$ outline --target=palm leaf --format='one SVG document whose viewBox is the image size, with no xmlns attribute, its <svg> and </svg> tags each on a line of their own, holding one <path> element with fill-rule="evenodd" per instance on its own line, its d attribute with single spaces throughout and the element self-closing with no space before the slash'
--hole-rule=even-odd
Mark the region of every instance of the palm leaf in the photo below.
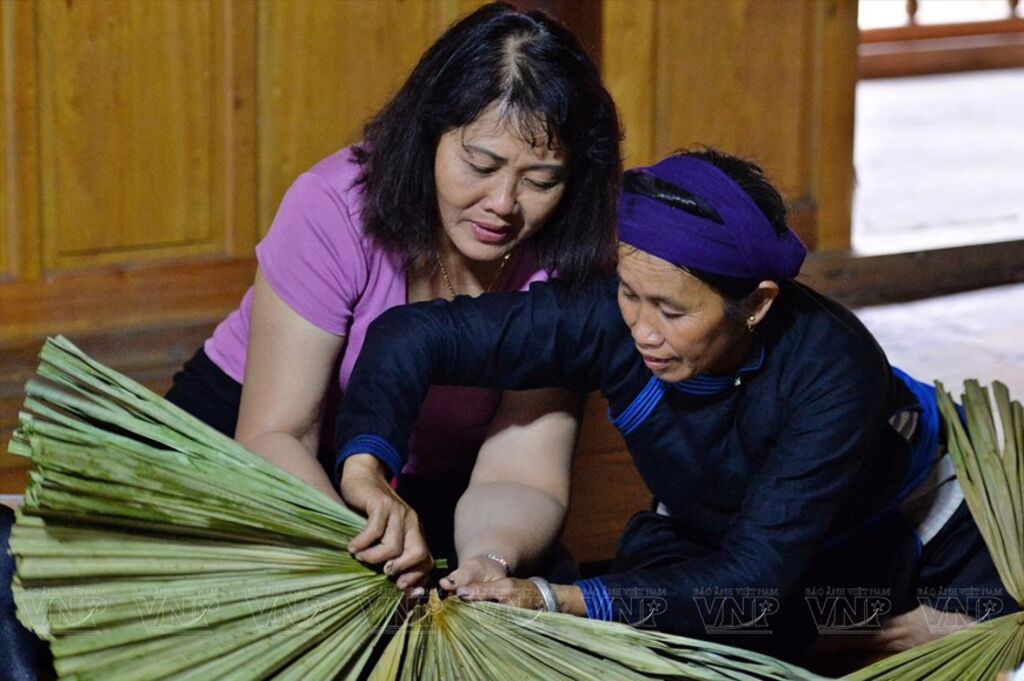
<svg viewBox="0 0 1024 681">
<path fill-rule="evenodd" d="M 990 392 L 975 380 L 967 380 L 962 398 L 965 425 L 951 396 L 940 383 L 936 382 L 937 398 L 949 449 L 966 502 L 992 557 L 1004 587 L 1020 606 L 1024 607 L 1024 463 L 1024 417 L 1020 403 L 1012 400 L 1005 385 L 995 381 Z M 999 672 L 1014 669 L 1024 661 L 1024 612 L 1017 612 L 978 624 L 883 660 L 845 677 L 851 681 L 937 679 L 990 681 Z"/>
<path fill-rule="evenodd" d="M 91 360 L 60 337 L 44 345 L 39 373 L 47 382 L 32 380 L 11 451 L 32 456 L 34 471 L 10 541 L 18 565 L 13 590 L 22 623 L 49 642 L 61 677 L 108 679 L 196 678 L 245 679 L 278 676 L 330 678 L 347 670 L 353 678 L 359 674 L 374 643 L 402 597 L 386 578 L 355 561 L 344 548 L 365 520 L 128 379 Z"/>
<path fill-rule="evenodd" d="M 760 654 L 721 645 L 575 617 L 436 597 L 411 609 L 383 651 L 373 660 L 377 643 L 398 611 L 401 593 L 383 576 L 352 559 L 344 548 L 365 524 L 364 519 L 128 379 L 89 358 L 63 338 L 49 339 L 41 352 L 40 377 L 27 385 L 26 409 L 9 449 L 34 460 L 30 483 L 10 540 L 17 567 L 13 588 L 20 621 L 50 643 L 59 676 L 76 679 L 352 679 L 368 677 L 374 681 L 405 679 L 708 679 L 818 679 L 813 674 Z"/>
</svg>

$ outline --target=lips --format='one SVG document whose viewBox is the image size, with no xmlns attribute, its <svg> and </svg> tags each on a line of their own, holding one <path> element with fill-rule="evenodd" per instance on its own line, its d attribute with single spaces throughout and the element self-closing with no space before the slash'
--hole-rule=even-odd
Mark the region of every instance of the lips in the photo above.
<svg viewBox="0 0 1024 681">
<path fill-rule="evenodd" d="M 504 243 L 511 238 L 511 229 L 507 226 L 499 226 L 472 221 L 474 235 L 481 243 L 494 244 Z"/>
<path fill-rule="evenodd" d="M 671 364 L 671 359 L 665 359 L 648 356 L 641 353 L 642 358 L 646 366 L 653 371 L 667 368 Z"/>
</svg>

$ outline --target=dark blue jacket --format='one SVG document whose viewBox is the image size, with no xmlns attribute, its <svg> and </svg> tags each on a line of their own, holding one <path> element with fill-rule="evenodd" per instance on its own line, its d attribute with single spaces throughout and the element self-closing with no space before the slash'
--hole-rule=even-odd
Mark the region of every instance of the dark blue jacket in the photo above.
<svg viewBox="0 0 1024 681">
<path fill-rule="evenodd" d="M 575 294 L 556 284 L 536 284 L 526 293 L 499 294 L 406 306 L 388 311 L 372 324 L 337 422 L 338 464 L 355 452 L 372 452 L 397 474 L 416 413 L 430 383 L 514 389 L 562 386 L 579 391 L 600 390 L 610 404 L 610 418 L 623 434 L 637 468 L 656 499 L 666 505 L 679 535 L 701 549 L 686 561 L 603 576 L 581 584 L 591 617 L 631 620 L 628 594 L 659 593 L 667 605 L 656 621 L 660 629 L 690 635 L 706 634 L 707 620 L 695 595 L 723 589 L 759 587 L 783 601 L 800 597 L 812 567 L 825 553 L 832 563 L 872 560 L 853 549 L 849 538 L 870 528 L 901 487 L 910 465 L 910 446 L 889 424 L 889 416 L 916 403 L 868 331 L 849 310 L 802 285 L 786 282 L 758 331 L 754 348 L 742 367 L 730 377 L 699 376 L 679 384 L 667 384 L 654 377 L 642 362 L 616 304 L 616 281 L 607 280 Z"/>
</svg>

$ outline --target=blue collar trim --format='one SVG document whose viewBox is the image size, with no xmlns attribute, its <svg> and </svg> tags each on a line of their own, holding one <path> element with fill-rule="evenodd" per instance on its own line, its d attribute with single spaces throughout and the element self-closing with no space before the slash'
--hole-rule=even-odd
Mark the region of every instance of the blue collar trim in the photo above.
<svg viewBox="0 0 1024 681">
<path fill-rule="evenodd" d="M 619 416 L 612 418 L 610 410 L 608 415 L 611 422 L 624 436 L 632 432 L 644 422 L 662 400 L 669 387 L 686 394 L 701 396 L 712 396 L 721 394 L 742 383 L 744 375 L 757 371 L 762 367 L 765 356 L 764 345 L 758 344 L 758 351 L 752 359 L 730 376 L 713 376 L 704 374 L 676 383 L 667 383 L 652 375 L 647 383 L 637 396 Z"/>
<path fill-rule="evenodd" d="M 674 389 L 685 394 L 700 396 L 712 396 L 724 393 L 731 388 L 740 386 L 744 379 L 744 375 L 757 371 L 763 366 L 765 355 L 764 344 L 758 343 L 756 354 L 745 365 L 741 367 L 732 375 L 717 376 L 705 374 L 701 374 L 680 382 L 669 384 Z"/>
<path fill-rule="evenodd" d="M 611 419 L 612 425 L 619 429 L 623 436 L 627 435 L 638 427 L 647 418 L 664 396 L 666 384 L 656 377 L 652 376 L 640 393 L 619 416 Z"/>
</svg>

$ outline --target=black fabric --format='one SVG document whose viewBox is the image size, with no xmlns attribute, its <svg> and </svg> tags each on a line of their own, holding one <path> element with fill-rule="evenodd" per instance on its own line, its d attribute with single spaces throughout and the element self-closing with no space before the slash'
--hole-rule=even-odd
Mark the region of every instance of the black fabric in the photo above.
<svg viewBox="0 0 1024 681">
<path fill-rule="evenodd" d="M 234 436 L 240 403 L 242 386 L 228 375 L 209 358 L 201 346 L 183 366 L 182 370 L 174 375 L 172 385 L 165 398 L 214 428 L 230 437 Z"/>
<path fill-rule="evenodd" d="M 788 629 L 787 617 L 806 622 L 805 589 L 836 584 L 882 589 L 890 602 L 905 599 L 917 559 L 914 536 L 895 513 L 868 524 L 892 500 L 904 481 L 910 462 L 910 445 L 889 425 L 889 416 L 915 404 L 871 335 L 848 309 L 802 285 L 786 281 L 757 334 L 765 355 L 760 367 L 723 393 L 703 396 L 686 395 L 667 385 L 643 420 L 622 432 L 638 470 L 655 497 L 668 506 L 672 522 L 639 519 L 629 526 L 622 542 L 633 567 L 603 575 L 616 619 L 686 635 L 707 636 L 709 627 L 694 596 L 722 590 L 755 588 L 769 595 L 780 608 L 780 626 Z M 337 421 L 338 449 L 355 436 L 372 435 L 389 442 L 400 455 L 419 406 L 430 383 L 509 389 L 561 386 L 581 391 L 599 388 L 609 402 L 613 420 L 640 403 L 652 379 L 618 310 L 614 277 L 576 294 L 555 282 L 534 284 L 527 293 L 507 293 L 406 306 L 385 312 L 371 326 Z M 805 637 L 748 637 L 743 644 L 797 658 Z M 650 595 L 666 606 L 657 612 L 644 605 Z M 645 541 L 649 532 L 665 541 Z M 654 553 L 644 558 L 641 544 Z"/>
<path fill-rule="evenodd" d="M 915 601 L 911 605 L 924 604 L 939 610 L 963 612 L 975 619 L 988 619 L 1018 611 L 1019 607 L 1003 586 L 991 556 L 965 502 L 961 503 L 953 516 L 923 549 L 913 582 Z"/>
<path fill-rule="evenodd" d="M 15 570 L 15 560 L 9 552 L 9 539 L 15 516 L 13 511 L 6 506 L 0 504 L 0 681 L 33 681 L 39 677 L 53 678 L 52 660 L 47 645 L 28 630 L 21 625 L 16 616 L 16 610 L 11 585 Z"/>
</svg>

